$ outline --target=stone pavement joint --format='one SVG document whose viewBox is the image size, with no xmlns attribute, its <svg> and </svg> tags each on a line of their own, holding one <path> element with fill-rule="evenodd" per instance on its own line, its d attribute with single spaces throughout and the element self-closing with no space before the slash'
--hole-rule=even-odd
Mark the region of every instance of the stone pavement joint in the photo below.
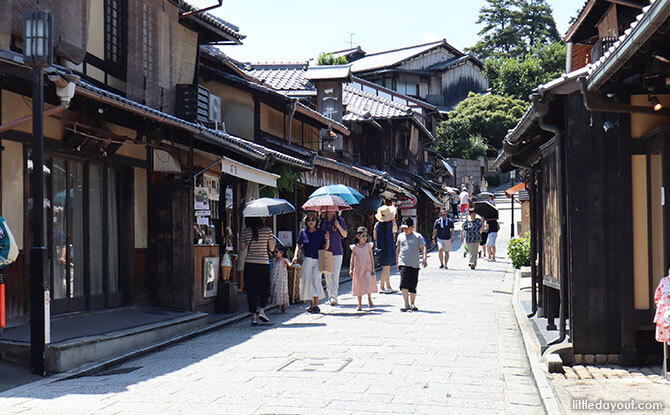
<svg viewBox="0 0 670 415">
<path fill-rule="evenodd" d="M 257 327 L 251 327 L 248 319 L 125 362 L 112 372 L 48 383 L 32 383 L 0 398 L 0 414 L 112 414 L 159 413 L 163 415 L 187 413 L 210 414 L 409 414 L 541 414 L 545 411 L 524 346 L 512 301 L 514 280 L 505 272 L 509 264 L 501 255 L 498 262 L 481 261 L 475 271 L 469 269 L 460 249 L 452 253 L 448 270 L 438 270 L 437 252 L 430 253 L 428 269 L 420 271 L 417 300 L 418 312 L 399 312 L 403 302 L 400 293 L 374 295 L 375 309 L 356 312 L 356 298 L 350 295 L 350 282 L 341 285 L 340 306 L 321 305 L 322 315 L 305 314 L 303 305 L 291 306 L 285 314 L 270 314 L 271 323 Z M 500 253 L 504 253 L 509 229 L 502 210 L 503 222 L 498 244 Z M 395 272 L 390 280 L 398 288 L 399 278 Z"/>
</svg>

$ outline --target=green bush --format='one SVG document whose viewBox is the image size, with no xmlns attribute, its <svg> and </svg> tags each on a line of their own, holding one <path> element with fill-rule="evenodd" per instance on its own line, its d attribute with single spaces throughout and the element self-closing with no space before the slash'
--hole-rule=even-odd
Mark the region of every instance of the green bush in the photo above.
<svg viewBox="0 0 670 415">
<path fill-rule="evenodd" d="M 514 268 L 518 269 L 522 266 L 530 266 L 530 262 L 531 258 L 530 253 L 530 233 L 526 233 L 524 237 L 519 238 L 515 238 L 509 241 L 508 246 L 508 255 L 512 262 Z"/>
</svg>

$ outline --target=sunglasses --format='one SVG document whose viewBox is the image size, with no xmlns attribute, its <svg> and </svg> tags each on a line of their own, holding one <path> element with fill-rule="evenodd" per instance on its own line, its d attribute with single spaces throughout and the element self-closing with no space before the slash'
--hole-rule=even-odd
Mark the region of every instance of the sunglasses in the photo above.
<svg viewBox="0 0 670 415">
<path fill-rule="evenodd" d="M 367 239 L 368 235 L 367 233 L 360 233 L 357 235 L 361 237 L 366 237 Z"/>
<path fill-rule="evenodd" d="M 310 218 L 306 219 L 306 222 L 315 222 L 318 220 L 315 218 Z"/>
</svg>

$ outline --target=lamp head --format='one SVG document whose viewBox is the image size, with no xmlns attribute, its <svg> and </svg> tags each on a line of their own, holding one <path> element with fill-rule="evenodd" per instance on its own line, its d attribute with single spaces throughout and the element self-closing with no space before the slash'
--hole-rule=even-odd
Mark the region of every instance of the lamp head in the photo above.
<svg viewBox="0 0 670 415">
<path fill-rule="evenodd" d="M 33 67 L 41 67 L 50 66 L 53 61 L 53 20 L 51 12 L 38 10 L 35 10 L 24 13 L 24 47 L 23 54 L 25 63 Z"/>
</svg>

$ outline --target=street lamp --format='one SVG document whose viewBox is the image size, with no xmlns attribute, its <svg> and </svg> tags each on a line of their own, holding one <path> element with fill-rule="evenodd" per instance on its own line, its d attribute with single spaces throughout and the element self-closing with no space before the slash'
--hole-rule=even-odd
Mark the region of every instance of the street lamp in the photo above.
<svg viewBox="0 0 670 415">
<path fill-rule="evenodd" d="M 49 310 L 50 296 L 47 282 L 45 280 L 45 269 L 47 249 L 44 245 L 43 231 L 44 227 L 44 197 L 43 174 L 44 157 L 43 143 L 44 79 L 43 68 L 52 64 L 53 58 L 53 26 L 52 13 L 45 11 L 36 10 L 25 13 L 24 18 L 24 62 L 32 68 L 32 79 L 33 143 L 33 163 L 31 188 L 33 189 L 33 241 L 30 250 L 30 275 L 31 369 L 33 373 L 40 375 L 46 375 L 45 345 L 49 340 Z"/>
</svg>

